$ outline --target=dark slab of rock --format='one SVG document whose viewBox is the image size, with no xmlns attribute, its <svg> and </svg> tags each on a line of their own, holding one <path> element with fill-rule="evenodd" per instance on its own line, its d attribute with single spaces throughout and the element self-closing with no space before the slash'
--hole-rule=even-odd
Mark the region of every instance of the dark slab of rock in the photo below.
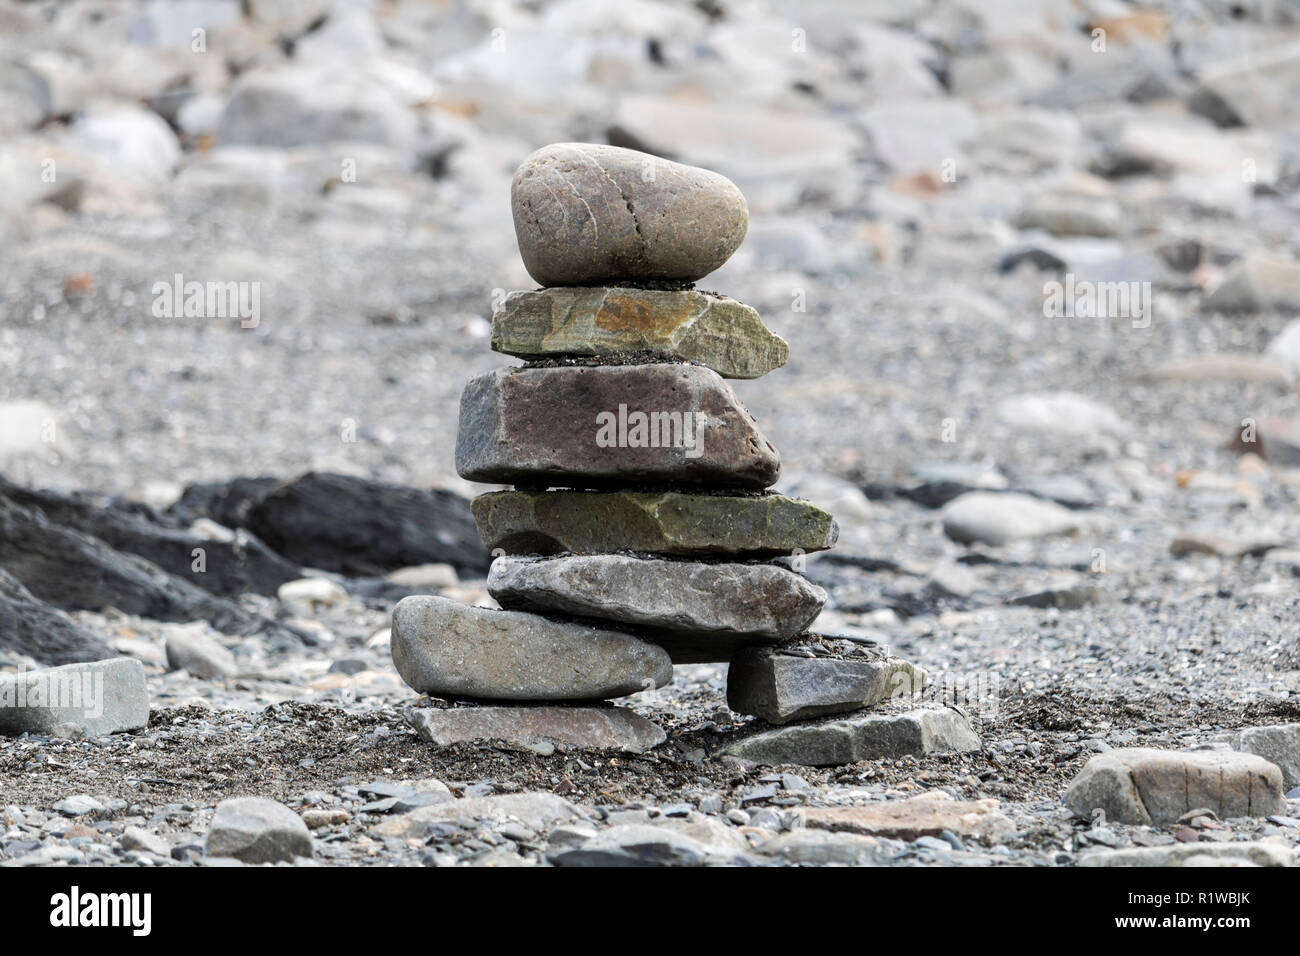
<svg viewBox="0 0 1300 956">
<path fill-rule="evenodd" d="M 310 473 L 279 485 L 248 506 L 244 525 L 279 553 L 303 566 L 358 576 L 376 576 L 402 567 L 439 562 L 452 564 L 457 570 L 483 575 L 491 560 L 479 541 L 467 500 L 452 491 L 409 488 L 340 474 Z"/>
<path fill-rule="evenodd" d="M 273 596 L 281 584 L 302 577 L 302 568 L 286 560 L 248 533 L 238 534 L 228 541 L 198 536 L 183 529 L 165 526 L 146 506 L 120 506 L 110 502 L 98 502 L 89 496 L 64 496 L 52 492 L 23 489 L 0 479 L 0 494 L 21 506 L 38 509 L 52 522 L 91 535 L 118 550 L 142 557 L 169 573 L 214 594 L 231 598 L 247 591 Z"/>
<path fill-rule="evenodd" d="M 198 517 L 206 517 L 228 528 L 245 528 L 247 524 L 247 514 L 250 507 L 271 491 L 283 483 L 283 479 L 271 476 L 237 477 L 227 481 L 208 483 L 198 483 L 187 486 L 179 500 L 170 509 L 171 513 L 182 516 L 188 522 Z"/>
<path fill-rule="evenodd" d="M 462 393 L 456 455 L 457 472 L 465 479 L 489 483 L 541 485 L 583 488 L 630 482 L 675 482 L 761 490 L 774 483 L 779 473 L 779 456 L 727 383 L 711 369 L 683 364 L 497 369 L 473 378 Z"/>
<path fill-rule="evenodd" d="M 773 494 L 751 497 L 663 492 L 506 491 L 476 497 L 471 506 L 485 546 L 512 554 L 598 553 L 628 551 L 690 556 L 771 557 L 829 549 L 838 538 L 838 527 L 829 514 L 808 502 Z"/>
<path fill-rule="evenodd" d="M 757 643 L 774 643 L 799 633 L 818 615 L 827 598 L 823 590 L 795 573 L 774 565 L 675 561 L 610 554 L 606 555 L 575 555 L 541 559 L 501 556 L 494 562 L 487 581 L 488 590 L 503 607 L 571 615 L 626 625 L 669 650 L 675 664 L 727 661 L 737 648 Z"/>
<path fill-rule="evenodd" d="M 8 572 L 0 568 L 0 648 L 23 654 L 43 664 L 55 665 L 99 660 L 112 656 L 112 651 L 102 639 L 82 627 L 62 611 L 40 601 Z"/>
<path fill-rule="evenodd" d="M 903 714 L 875 715 L 856 715 L 827 722 L 794 724 L 763 731 L 742 738 L 727 746 L 722 753 L 764 765 L 836 766 L 866 760 L 897 759 L 906 756 L 922 757 L 937 752 L 960 752 L 980 749 L 980 740 L 964 716 L 952 710 L 918 710 Z"/>
<path fill-rule="evenodd" d="M 406 707 L 405 717 L 421 738 L 440 748 L 460 743 L 502 742 L 515 747 L 537 750 L 608 750 L 642 753 L 664 742 L 667 734 L 657 725 L 627 709 L 619 707 L 484 706 L 480 707 L 431 708 Z"/>
<path fill-rule="evenodd" d="M 36 599 L 66 610 L 102 610 L 108 607 L 155 620 L 174 621 L 205 620 L 222 632 L 243 634 L 263 630 L 287 633 L 286 629 L 172 575 L 143 558 L 114 549 L 93 536 L 53 523 L 40 510 L 25 508 L 0 495 L 0 566 L 20 582 Z"/>
</svg>

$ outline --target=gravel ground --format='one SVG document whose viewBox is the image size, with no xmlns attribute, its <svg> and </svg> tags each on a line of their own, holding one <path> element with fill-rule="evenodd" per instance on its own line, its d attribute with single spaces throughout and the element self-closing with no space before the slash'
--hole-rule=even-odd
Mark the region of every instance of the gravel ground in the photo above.
<svg viewBox="0 0 1300 956">
<path fill-rule="evenodd" d="M 1300 848 L 1300 800 L 1282 817 L 1148 828 L 1075 820 L 1059 801 L 1088 755 L 1122 745 L 1184 746 L 1233 728 L 1300 720 L 1299 571 L 1286 549 L 1300 547 L 1300 470 L 1225 447 L 1247 419 L 1296 414 L 1295 388 L 1275 381 L 1163 381 L 1150 374 L 1169 360 L 1230 352 L 1259 356 L 1296 315 L 1294 307 L 1223 315 L 1205 308 L 1206 292 L 1239 258 L 1261 251 L 1300 259 L 1296 193 L 1257 191 L 1243 204 L 1198 203 L 1166 176 L 1091 177 L 1084 148 L 1060 167 L 1016 176 L 1005 162 L 958 157 L 976 171 L 949 189 L 915 187 L 871 153 L 864 110 L 818 101 L 806 109 L 859 136 L 832 185 L 850 197 L 781 208 L 755 197 L 752 244 L 767 236 L 768 260 L 742 256 L 700 284 L 753 305 L 792 348 L 786 368 L 733 386 L 782 455 L 784 480 L 838 514 L 843 534 L 836 553 L 808 558 L 807 574 L 831 594 L 816 630 L 870 640 L 926 668 L 935 682 L 927 699 L 963 707 L 984 740 L 981 752 L 826 768 L 750 768 L 714 754 L 745 727 L 725 706 L 725 665 L 678 666 L 673 684 L 628 702 L 669 731 L 668 743 L 641 757 L 457 748 L 432 751 L 401 717 L 414 696 L 399 682 L 383 641 L 388 608 L 352 599 L 316 615 L 325 647 L 270 651 L 255 638 L 220 637 L 252 677 L 209 681 L 165 671 L 161 646 L 171 626 L 110 612 L 76 616 L 148 665 L 153 711 L 147 731 L 94 740 L 0 739 L 0 865 L 65 862 L 195 865 L 215 803 L 231 795 L 264 794 L 296 808 L 342 809 L 340 821 L 315 830 L 318 860 L 331 863 L 529 864 L 550 860 L 549 834 L 474 823 L 414 843 L 371 833 L 385 817 L 361 791 L 376 781 L 443 780 L 459 797 L 549 790 L 575 803 L 600 829 L 629 821 L 735 830 L 753 861 L 802 806 L 871 802 L 939 787 L 962 799 L 996 798 L 1016 829 L 1000 842 L 879 840 L 877 863 L 1069 866 L 1094 848 L 1275 837 Z M 453 474 L 458 395 L 469 376 L 514 361 L 488 350 L 488 322 L 498 290 L 532 287 L 514 252 L 507 198 L 512 167 L 545 139 L 599 139 L 606 127 L 577 108 L 534 133 L 524 107 L 507 133 L 488 114 L 436 175 L 404 169 L 393 147 L 357 147 L 368 175 L 357 185 L 320 188 L 339 151 L 312 144 L 276 150 L 295 172 L 263 203 L 242 167 L 215 175 L 223 190 L 200 189 L 192 173 L 214 163 L 183 136 L 182 172 L 164 182 L 92 195 L 74 215 L 46 204 L 9 212 L 0 275 L 0 403 L 38 402 L 58 425 L 58 440 L 8 455 L 2 469 L 12 482 L 166 502 L 187 482 L 324 469 L 411 485 L 479 491 Z M 997 267 L 1008 247 L 1051 238 L 1010 226 L 1011 212 L 1039 186 L 1079 181 L 1121 207 L 1118 233 L 1093 240 L 1120 276 L 1155 276 L 1152 321 L 1044 317 L 1044 272 Z M 1026 491 L 1067 504 L 1081 520 L 1077 534 L 994 547 L 953 543 L 924 499 L 945 481 Z M 266 297 L 257 329 L 233 319 L 159 319 L 150 314 L 151 285 L 176 273 L 258 279 Z M 1007 398 L 1076 392 L 1113 416 L 1062 415 L 1040 426 L 1003 405 Z M 1270 542 L 1272 549 L 1242 556 L 1174 555 L 1170 544 L 1189 532 Z M 1207 251 L 1195 274 L 1152 265 L 1163 245 L 1191 238 Z M 1047 588 L 1095 587 L 1081 606 L 1040 608 L 1007 603 Z M 1102 138 L 1104 110 L 1163 109 L 1118 101 L 1056 112 L 1082 118 L 1086 143 Z M 150 827 L 172 845 L 171 857 L 121 848 L 121 831 L 131 825 Z M 74 820 L 52 805 L 78 792 L 96 796 L 102 809 Z M 956 563 L 964 584 L 953 592 L 932 581 Z M 1246 19 L 1242 34 L 1297 28 Z M 484 598 L 481 581 L 463 581 L 455 597 Z M 329 670 L 337 660 L 361 661 L 359 674 Z M 463 132 L 445 103 L 437 120 Z M 993 14 L 976 31 L 994 36 Z"/>
</svg>

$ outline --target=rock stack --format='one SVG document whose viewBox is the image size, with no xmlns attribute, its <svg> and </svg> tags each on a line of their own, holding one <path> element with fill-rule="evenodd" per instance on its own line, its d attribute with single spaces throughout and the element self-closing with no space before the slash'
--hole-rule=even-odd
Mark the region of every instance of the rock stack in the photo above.
<svg viewBox="0 0 1300 956">
<path fill-rule="evenodd" d="M 622 708 L 536 707 L 537 702 L 601 701 L 661 686 L 671 680 L 673 663 L 736 661 L 729 694 L 732 706 L 775 723 L 866 706 L 878 699 L 893 663 L 872 661 L 866 671 L 842 660 L 806 661 L 798 671 L 799 701 L 791 702 L 786 659 L 764 650 L 801 634 L 823 608 L 826 592 L 771 559 L 830 548 L 839 532 L 831 516 L 811 503 L 768 492 L 779 475 L 779 456 L 725 380 L 759 377 L 785 364 L 789 348 L 748 305 L 691 286 L 730 258 L 747 233 L 748 209 L 738 189 L 723 176 L 630 150 L 590 144 L 557 144 L 541 149 L 523 162 L 512 183 L 513 214 L 523 262 L 543 289 L 510 294 L 492 318 L 492 348 L 527 361 L 470 380 L 461 399 L 456 469 L 466 480 L 515 486 L 478 497 L 472 505 L 481 538 L 496 555 L 486 587 L 505 610 L 475 608 L 432 595 L 406 598 L 394 610 L 392 650 L 399 672 L 414 689 L 435 697 L 517 705 L 410 711 L 422 735 L 441 744 L 501 735 L 528 743 L 644 749 L 664 739 L 660 729 Z"/>
</svg>

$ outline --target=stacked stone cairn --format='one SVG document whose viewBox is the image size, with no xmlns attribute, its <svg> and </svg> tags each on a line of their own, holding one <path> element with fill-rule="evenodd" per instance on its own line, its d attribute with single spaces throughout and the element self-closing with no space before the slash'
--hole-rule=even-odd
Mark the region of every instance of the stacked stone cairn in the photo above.
<svg viewBox="0 0 1300 956">
<path fill-rule="evenodd" d="M 896 659 L 825 657 L 782 646 L 804 632 L 825 604 L 826 592 L 772 559 L 829 549 L 839 534 L 832 516 L 810 503 L 769 492 L 779 473 L 779 455 L 724 379 L 755 379 L 785 364 L 789 346 L 766 328 L 755 310 L 725 296 L 695 290 L 692 283 L 721 266 L 741 244 L 749 224 L 746 202 L 734 184 L 718 174 L 626 149 L 591 144 L 556 144 L 537 151 L 519 167 L 512 184 L 513 217 L 524 265 L 542 289 L 509 294 L 493 316 L 491 348 L 527 361 L 472 378 L 462 395 L 456 456 L 458 473 L 467 480 L 514 486 L 477 497 L 471 505 L 484 544 L 496 554 L 486 587 L 503 609 L 473 607 L 437 596 L 406 597 L 393 611 L 392 654 L 402 678 L 421 694 L 480 705 L 409 708 L 408 717 L 424 737 L 440 745 L 502 738 L 546 751 L 555 746 L 647 750 L 666 739 L 662 729 L 628 710 L 600 703 L 669 683 L 675 663 L 730 662 L 729 705 L 774 724 L 869 706 L 889 693 L 895 673 L 917 674 Z"/>
</svg>

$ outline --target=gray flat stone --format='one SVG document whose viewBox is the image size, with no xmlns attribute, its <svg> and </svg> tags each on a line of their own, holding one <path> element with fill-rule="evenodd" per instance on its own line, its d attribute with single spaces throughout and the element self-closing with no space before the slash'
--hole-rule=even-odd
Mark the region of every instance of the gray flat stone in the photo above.
<svg viewBox="0 0 1300 956">
<path fill-rule="evenodd" d="M 601 286 L 597 287 L 562 287 L 510 293 L 492 319 L 491 344 L 495 351 L 526 358 L 554 356 L 606 356 L 643 351 L 702 365 L 727 378 L 754 379 L 786 364 L 789 351 L 787 343 L 767 329 L 756 310 L 727 296 L 690 290 L 673 291 Z"/>
<path fill-rule="evenodd" d="M 544 147 L 527 158 L 515 174 L 511 189 L 512 210 L 520 252 L 529 274 L 542 286 L 601 285 L 630 279 L 693 282 L 721 266 L 742 243 L 748 226 L 748 210 L 743 196 L 734 184 L 721 175 L 629 149 L 585 143 L 560 143 Z"/>
<path fill-rule="evenodd" d="M 298 857 L 312 857 L 314 844 L 307 826 L 297 814 L 277 801 L 256 797 L 226 799 L 218 804 L 206 838 L 205 854 L 209 857 L 232 858 L 247 863 L 291 862 Z"/>
<path fill-rule="evenodd" d="M 1081 854 L 1075 862 L 1078 867 L 1164 867 L 1249 865 L 1271 867 L 1295 866 L 1297 853 L 1287 846 L 1276 843 L 1257 841 L 1249 842 L 1177 844 L 1166 846 L 1112 850 L 1103 850 Z"/>
<path fill-rule="evenodd" d="M 415 691 L 440 697 L 522 701 L 543 700 L 589 700 L 622 696 L 661 686 L 672 680 L 672 662 L 664 649 L 625 633 L 574 623 L 553 621 L 534 614 L 471 607 L 437 596 L 411 596 L 400 601 L 393 611 L 392 657 L 400 675 Z"/>
<path fill-rule="evenodd" d="M 1228 742 L 1234 750 L 1257 755 L 1276 765 L 1282 773 L 1283 787 L 1289 789 L 1300 786 L 1300 723 L 1247 728 L 1219 735 L 1216 739 Z"/>
<path fill-rule="evenodd" d="M 780 457 L 726 382 L 716 373 L 704 367 L 680 364 L 496 369 L 473 378 L 462 392 L 455 463 L 461 478 L 488 483 L 543 485 L 584 488 L 634 481 L 657 483 L 672 482 L 762 490 L 777 480 Z"/>
<path fill-rule="evenodd" d="M 1226 750 L 1168 751 L 1145 748 L 1122 748 L 1091 757 L 1064 794 L 1064 803 L 1078 815 L 1087 818 L 1096 807 L 1104 810 L 1109 821 L 1138 825 L 1161 825 L 1173 823 L 1189 811 L 1209 807 L 1222 819 L 1232 817 L 1264 817 L 1285 811 L 1281 772 L 1275 765 L 1258 756 Z"/>
<path fill-rule="evenodd" d="M 927 836 L 938 837 L 947 832 L 962 838 L 973 838 L 992 844 L 1016 829 L 1013 821 L 1000 812 L 998 800 L 990 798 L 966 801 L 955 800 L 941 790 L 931 790 L 914 797 L 855 806 L 805 808 L 798 811 L 799 818 L 806 828 L 884 837 L 911 841 Z"/>
<path fill-rule="evenodd" d="M 897 715 L 863 715 L 822 723 L 797 725 L 760 732 L 741 739 L 724 748 L 721 753 L 766 765 L 836 766 L 865 760 L 894 759 L 904 756 L 922 756 L 936 752 L 979 750 L 980 741 L 965 717 L 952 710 L 919 710 Z"/>
<path fill-rule="evenodd" d="M 740 650 L 730 664 L 727 680 L 727 703 L 733 711 L 759 717 L 770 723 L 777 724 L 868 708 L 890 697 L 910 697 L 924 685 L 925 672 L 898 658 L 868 659 L 807 658 L 784 653 L 778 648 L 751 647 Z"/>
<path fill-rule="evenodd" d="M 777 642 L 799 633 L 815 619 L 827 599 L 824 591 L 799 575 L 775 565 L 678 561 L 611 555 L 576 555 L 539 559 L 501 556 L 493 563 L 487 582 L 488 591 L 504 607 L 589 617 L 634 626 L 637 633 L 665 646 L 675 663 L 728 661 L 736 649 L 750 644 Z"/>
<path fill-rule="evenodd" d="M 423 739 L 439 747 L 462 743 L 501 741 L 514 747 L 538 750 L 550 747 L 565 750 L 611 750 L 639 753 L 649 750 L 666 740 L 665 732 L 654 723 L 624 708 L 612 707 L 529 707 L 486 706 L 451 708 L 406 707 L 405 717 Z"/>
<path fill-rule="evenodd" d="M 132 658 L 116 658 L 103 661 L 26 671 L 11 675 L 0 675 L 0 733 L 15 735 L 25 732 L 48 735 L 65 733 L 73 729 L 90 736 L 137 730 L 147 727 L 149 715 L 149 699 L 142 662 Z"/>
</svg>

